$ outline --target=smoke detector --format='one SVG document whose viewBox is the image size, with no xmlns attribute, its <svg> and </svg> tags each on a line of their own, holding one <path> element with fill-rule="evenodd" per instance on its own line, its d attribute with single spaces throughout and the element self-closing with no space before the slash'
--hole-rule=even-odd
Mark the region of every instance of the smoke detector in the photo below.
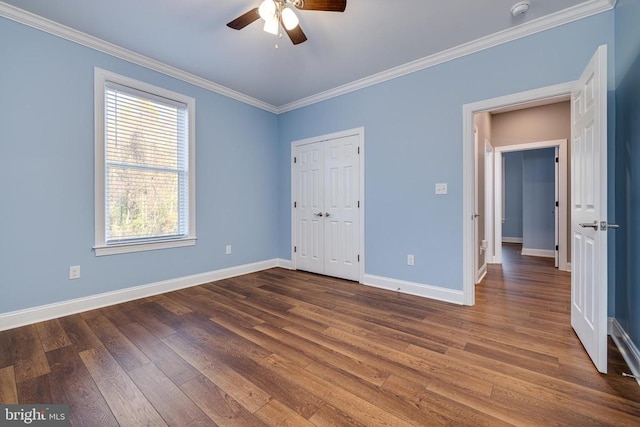
<svg viewBox="0 0 640 427">
<path fill-rule="evenodd" d="M 525 0 L 517 3 L 511 8 L 511 12 L 514 17 L 516 17 L 525 13 L 529 10 L 531 3 L 529 0 Z"/>
</svg>

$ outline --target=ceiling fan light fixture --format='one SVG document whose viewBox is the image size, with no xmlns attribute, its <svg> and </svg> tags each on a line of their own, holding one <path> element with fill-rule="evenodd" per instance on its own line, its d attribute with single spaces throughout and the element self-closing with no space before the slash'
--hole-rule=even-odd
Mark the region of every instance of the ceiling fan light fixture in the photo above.
<svg viewBox="0 0 640 427">
<path fill-rule="evenodd" d="M 264 0 L 260 5 L 258 11 L 259 14 L 262 19 L 267 22 L 271 20 L 275 17 L 276 13 L 276 3 L 272 0 Z"/>
<path fill-rule="evenodd" d="M 297 16 L 293 10 L 289 6 L 282 9 L 281 15 L 284 26 L 287 30 L 291 30 L 298 26 L 299 20 Z"/>
<path fill-rule="evenodd" d="M 263 29 L 266 32 L 277 36 L 279 28 L 279 23 L 277 17 L 274 15 L 275 16 L 268 20 L 265 20 L 265 23 Z"/>
</svg>

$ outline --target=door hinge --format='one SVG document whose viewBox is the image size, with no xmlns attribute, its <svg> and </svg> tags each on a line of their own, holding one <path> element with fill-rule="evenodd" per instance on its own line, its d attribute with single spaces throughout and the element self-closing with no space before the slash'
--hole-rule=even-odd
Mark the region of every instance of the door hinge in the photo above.
<svg viewBox="0 0 640 427">
<path fill-rule="evenodd" d="M 556 208 L 557 207 L 559 206 L 559 202 L 557 200 L 555 203 Z"/>
<path fill-rule="evenodd" d="M 555 247 L 556 252 L 557 251 L 559 250 L 559 246 L 557 244 Z"/>
<path fill-rule="evenodd" d="M 297 246 L 294 246 L 294 253 L 298 252 L 297 251 Z"/>
<path fill-rule="evenodd" d="M 360 256 L 358 253 L 357 257 L 357 261 L 360 262 Z"/>
<path fill-rule="evenodd" d="M 360 208 L 360 201 L 357 201 L 357 207 Z"/>
<path fill-rule="evenodd" d="M 360 147 L 357 147 L 357 154 L 360 154 Z"/>
<path fill-rule="evenodd" d="M 556 164 L 557 163 L 559 163 L 559 159 L 557 156 L 555 159 Z"/>
<path fill-rule="evenodd" d="M 294 163 L 297 163 L 297 157 L 294 157 Z"/>
<path fill-rule="evenodd" d="M 297 202 L 294 201 L 294 208 L 297 208 Z"/>
</svg>

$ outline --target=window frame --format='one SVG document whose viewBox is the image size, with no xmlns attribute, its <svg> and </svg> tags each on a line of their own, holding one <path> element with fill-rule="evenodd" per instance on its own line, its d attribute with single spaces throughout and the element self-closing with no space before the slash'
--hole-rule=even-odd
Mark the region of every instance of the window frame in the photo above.
<svg viewBox="0 0 640 427">
<path fill-rule="evenodd" d="M 93 248 L 96 256 L 100 256 L 153 250 L 191 246 L 195 245 L 197 239 L 196 235 L 195 164 L 195 99 L 169 90 L 95 67 L 94 72 L 94 88 L 95 162 L 94 166 L 95 178 L 95 244 Z M 172 238 L 145 239 L 137 242 L 133 241 L 112 243 L 106 243 L 105 195 L 106 191 L 105 164 L 106 160 L 105 155 L 106 140 L 105 135 L 105 95 L 107 82 L 111 82 L 131 88 L 135 90 L 148 93 L 152 96 L 169 99 L 187 105 L 187 127 L 188 137 L 187 141 L 188 159 L 187 163 L 188 171 L 187 176 L 188 184 L 188 228 L 186 237 Z"/>
</svg>

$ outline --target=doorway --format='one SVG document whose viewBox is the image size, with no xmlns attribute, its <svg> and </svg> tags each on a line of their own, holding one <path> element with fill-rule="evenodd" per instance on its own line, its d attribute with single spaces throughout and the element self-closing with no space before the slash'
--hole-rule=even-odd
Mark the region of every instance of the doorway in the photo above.
<svg viewBox="0 0 640 427">
<path fill-rule="evenodd" d="M 292 259 L 294 268 L 311 272 L 361 282 L 364 270 L 364 130 L 361 128 L 292 142 Z"/>
<path fill-rule="evenodd" d="M 569 208 L 570 204 L 569 192 L 568 145 L 567 139 L 555 140 L 495 147 L 495 153 L 494 178 L 495 198 L 487 204 L 492 204 L 496 213 L 494 217 L 494 233 L 488 237 L 489 243 L 494 249 L 494 255 L 491 264 L 502 264 L 502 242 L 513 242 L 518 239 L 506 239 L 505 235 L 512 237 L 520 237 L 519 243 L 523 243 L 524 255 L 543 256 L 553 256 L 555 260 L 555 266 L 564 271 L 571 271 L 570 259 L 571 245 Z M 556 149 L 550 160 L 553 164 L 545 165 L 553 170 L 554 178 L 553 199 L 550 206 L 545 206 L 549 212 L 553 212 L 554 216 L 553 221 L 553 244 L 547 239 L 548 243 L 540 245 L 530 245 L 522 240 L 523 236 L 513 236 L 509 233 L 505 234 L 504 230 L 509 228 L 507 210 L 505 164 L 506 157 L 512 153 L 529 153 L 533 150 L 544 150 L 547 149 Z M 531 174 L 532 169 L 535 173 L 536 166 L 529 162 L 522 165 L 522 172 Z M 529 205 L 539 203 L 539 194 L 529 196 Z M 530 191 L 540 191 L 539 185 L 522 192 L 525 196 Z M 537 215 L 542 215 L 538 206 L 532 206 L 538 210 Z M 524 211 L 525 216 L 529 213 L 537 213 Z M 533 222 L 540 218 L 532 217 Z M 570 118 L 566 118 L 569 126 Z M 536 225 L 540 228 L 540 222 Z M 526 233 L 530 236 L 534 233 Z"/>
<path fill-rule="evenodd" d="M 473 132 L 473 117 L 475 113 L 536 102 L 547 102 L 560 97 L 571 96 L 571 166 L 572 174 L 571 195 L 572 237 L 571 310 L 571 324 L 589 356 L 598 370 L 603 373 L 607 371 L 607 167 L 607 45 L 598 48 L 577 81 L 463 105 L 463 186 L 465 195 L 463 205 L 463 286 L 464 304 L 475 305 L 474 254 L 474 242 L 473 230 L 476 219 L 473 212 L 475 195 L 474 189 Z"/>
</svg>

